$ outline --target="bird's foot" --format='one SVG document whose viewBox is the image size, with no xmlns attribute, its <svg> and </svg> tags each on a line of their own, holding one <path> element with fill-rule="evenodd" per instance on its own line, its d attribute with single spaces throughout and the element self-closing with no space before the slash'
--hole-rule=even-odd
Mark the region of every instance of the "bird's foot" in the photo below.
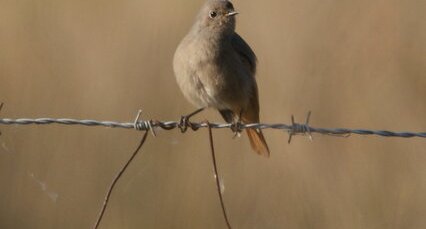
<svg viewBox="0 0 426 229">
<path fill-rule="evenodd" d="M 186 115 L 187 116 L 181 116 L 181 118 L 179 122 L 178 127 L 181 131 L 181 133 L 185 133 L 188 129 L 188 127 L 192 128 L 192 124 L 189 120 L 190 117 Z"/>
<path fill-rule="evenodd" d="M 244 125 L 242 123 L 239 119 L 238 121 L 234 121 L 231 126 L 231 129 L 234 133 L 234 138 L 233 136 L 234 140 L 236 137 L 241 137 L 241 133 L 243 130 L 242 126 Z"/>
<path fill-rule="evenodd" d="M 181 116 L 180 123 L 179 121 L 178 128 L 182 131 L 180 132 L 185 133 L 189 126 L 192 130 L 196 130 L 198 128 L 192 124 L 189 120 L 191 117 L 199 113 L 205 109 L 203 108 L 201 108 L 187 115 L 183 116 Z"/>
</svg>

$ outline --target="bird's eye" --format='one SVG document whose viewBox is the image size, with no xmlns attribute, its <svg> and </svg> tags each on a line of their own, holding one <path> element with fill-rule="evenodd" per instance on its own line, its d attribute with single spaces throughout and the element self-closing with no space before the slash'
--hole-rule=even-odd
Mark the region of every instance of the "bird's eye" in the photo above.
<svg viewBox="0 0 426 229">
<path fill-rule="evenodd" d="M 213 19 L 214 18 L 217 16 L 217 12 L 215 11 L 210 11 L 209 13 L 209 17 Z"/>
</svg>

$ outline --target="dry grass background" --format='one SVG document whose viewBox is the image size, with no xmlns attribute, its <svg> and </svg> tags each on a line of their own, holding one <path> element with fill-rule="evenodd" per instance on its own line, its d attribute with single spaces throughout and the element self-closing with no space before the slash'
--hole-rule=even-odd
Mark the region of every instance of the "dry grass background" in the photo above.
<svg viewBox="0 0 426 229">
<path fill-rule="evenodd" d="M 288 122 L 292 113 L 302 120 L 309 109 L 313 111 L 312 125 L 324 127 L 344 127 L 420 131 L 426 130 L 426 2 L 422 0 L 325 0 L 291 0 L 251 1 L 234 0 L 239 15 L 237 31 L 252 45 L 259 58 L 258 80 L 263 122 Z M 195 15 L 203 1 L 150 1 L 116 0 L 106 1 L 0 0 L 0 100 L 7 103 L 1 117 L 65 117 L 131 121 L 140 107 L 144 110 L 143 117 L 175 121 L 180 115 L 194 110 L 180 93 L 175 82 L 171 65 L 174 50 L 191 25 Z M 272 153 L 270 160 L 259 157 L 250 151 L 246 136 L 233 140 L 229 130 L 216 130 L 215 134 L 220 170 L 225 187 L 224 196 L 230 219 L 235 228 L 426 228 L 426 141 L 422 139 L 404 139 L 354 136 L 350 138 L 316 137 L 312 143 L 303 138 L 296 138 L 291 145 L 286 145 L 287 135 L 277 131 L 265 131 Z M 117 129 L 55 126 L 1 127 L 0 148 L 0 228 L 89 228 L 93 225 L 107 187 L 118 169 L 129 156 L 141 137 L 140 133 Z M 160 132 L 155 139 L 150 137 L 141 154 L 129 169 L 113 194 L 101 228 L 225 228 L 214 183 L 206 130 L 182 135 L 178 131 Z M 221 121 L 220 115 L 209 110 L 197 118 Z"/>
</svg>

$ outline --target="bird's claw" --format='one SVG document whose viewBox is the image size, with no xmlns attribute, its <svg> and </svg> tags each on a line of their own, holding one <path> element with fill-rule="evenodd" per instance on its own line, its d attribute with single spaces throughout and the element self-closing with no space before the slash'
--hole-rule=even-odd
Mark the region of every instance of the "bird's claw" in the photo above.
<svg viewBox="0 0 426 229">
<path fill-rule="evenodd" d="M 241 121 L 237 121 L 233 122 L 231 126 L 231 129 L 234 133 L 234 138 L 233 136 L 234 140 L 236 137 L 241 137 L 241 134 L 242 130 L 243 130 Z"/>
<path fill-rule="evenodd" d="M 189 117 L 187 116 L 181 116 L 180 122 L 179 122 L 178 126 L 181 131 L 181 133 L 185 133 L 187 131 L 188 127 L 192 126 L 191 125 L 190 120 L 189 122 Z"/>
</svg>

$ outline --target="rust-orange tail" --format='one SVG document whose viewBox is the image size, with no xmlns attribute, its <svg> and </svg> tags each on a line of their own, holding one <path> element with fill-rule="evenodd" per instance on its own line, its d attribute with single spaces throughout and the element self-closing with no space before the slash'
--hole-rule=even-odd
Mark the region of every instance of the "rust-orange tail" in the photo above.
<svg viewBox="0 0 426 229">
<path fill-rule="evenodd" d="M 257 153 L 260 155 L 267 157 L 271 156 L 270 155 L 270 152 L 267 144 L 263 135 L 262 131 L 259 129 L 246 129 L 251 145 L 252 149 Z"/>
</svg>

